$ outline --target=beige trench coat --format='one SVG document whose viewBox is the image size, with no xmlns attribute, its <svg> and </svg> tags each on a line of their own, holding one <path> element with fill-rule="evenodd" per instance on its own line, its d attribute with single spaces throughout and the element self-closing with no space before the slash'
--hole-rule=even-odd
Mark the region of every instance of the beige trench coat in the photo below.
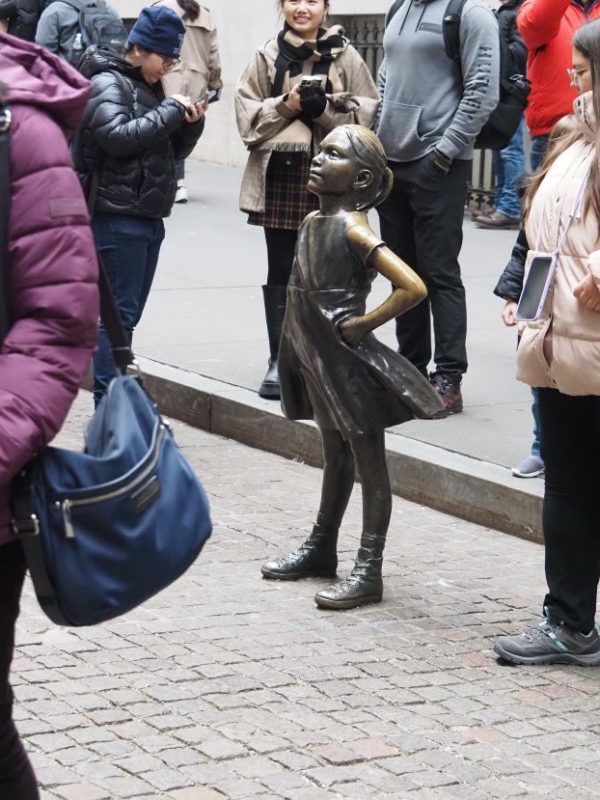
<svg viewBox="0 0 600 800">
<path fill-rule="evenodd" d="M 283 96 L 271 98 L 271 88 L 275 74 L 274 63 L 278 53 L 277 41 L 273 39 L 257 50 L 238 82 L 235 95 L 235 104 L 237 123 L 242 140 L 250 152 L 240 191 L 240 209 L 245 212 L 264 212 L 266 175 L 271 152 L 268 148 L 269 140 L 293 122 L 297 115 L 283 101 Z M 328 103 L 325 112 L 314 120 L 313 137 L 313 151 L 327 134 L 336 127 L 343 124 L 360 124 L 370 127 L 375 117 L 379 104 L 379 96 L 377 88 L 364 61 L 352 45 L 348 45 L 332 64 L 329 75 L 333 90 L 331 97 L 335 100 L 346 92 L 358 103 L 358 107 L 349 112 L 337 111 L 332 102 Z"/>
<path fill-rule="evenodd" d="M 200 13 L 196 20 L 183 20 L 184 11 L 175 0 L 159 0 L 153 4 L 167 7 L 178 14 L 186 26 L 186 32 L 183 43 L 180 63 L 162 79 L 165 95 L 181 94 L 195 100 L 209 89 L 222 89 L 220 56 L 217 31 L 210 11 L 201 5 Z"/>
</svg>

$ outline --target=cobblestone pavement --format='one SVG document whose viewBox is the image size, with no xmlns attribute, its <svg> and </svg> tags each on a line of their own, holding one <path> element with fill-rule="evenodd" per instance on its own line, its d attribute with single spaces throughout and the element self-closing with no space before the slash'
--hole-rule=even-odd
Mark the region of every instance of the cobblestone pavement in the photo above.
<svg viewBox="0 0 600 800">
<path fill-rule="evenodd" d="M 174 586 L 123 619 L 97 628 L 69 630 L 51 626 L 39 611 L 28 588 L 20 622 L 14 677 L 18 721 L 34 760 L 46 800 L 213 800 L 245 798 L 300 800 L 390 798 L 412 800 L 481 800 L 524 797 L 581 800 L 599 797 L 600 671 L 577 668 L 517 668 L 499 665 L 492 656 L 489 640 L 499 632 L 516 630 L 537 615 L 543 590 L 541 547 L 396 499 L 385 562 L 385 596 L 382 605 L 351 612 L 318 611 L 311 598 L 321 582 L 275 583 L 259 579 L 261 560 L 300 541 L 309 529 L 319 499 L 320 471 L 176 424 L 177 438 L 203 479 L 212 503 L 216 531 L 196 565 Z M 354 492 L 341 538 L 341 572 L 349 569 L 360 529 L 360 491 Z M 77 447 L 90 400 L 83 396 L 61 440 Z"/>
</svg>

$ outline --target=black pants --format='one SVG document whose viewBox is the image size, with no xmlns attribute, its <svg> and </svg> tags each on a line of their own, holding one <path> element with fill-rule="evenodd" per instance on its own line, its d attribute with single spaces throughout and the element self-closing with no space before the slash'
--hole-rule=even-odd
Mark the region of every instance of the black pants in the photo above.
<svg viewBox="0 0 600 800">
<path fill-rule="evenodd" d="M 267 249 L 268 268 L 267 285 L 272 286 L 287 286 L 292 269 L 298 232 L 293 230 L 274 228 L 264 228 L 264 232 Z"/>
<path fill-rule="evenodd" d="M 545 544 L 545 562 L 548 591 L 544 604 L 552 614 L 572 627 L 587 634 L 594 625 L 597 589 L 600 573 L 600 396 L 571 397 L 552 389 L 539 389 L 539 404 L 541 431 L 541 453 L 545 466 L 545 492 L 543 510 L 543 525 Z"/>
<path fill-rule="evenodd" d="M 467 323 L 465 290 L 462 283 L 458 258 L 463 239 L 462 228 L 467 192 L 467 182 L 471 161 L 455 160 L 447 177 L 425 180 L 422 175 L 422 160 L 404 163 L 389 162 L 394 175 L 394 185 L 391 194 L 379 208 L 382 238 L 393 251 L 419 274 L 428 289 L 428 298 L 395 320 L 399 351 L 424 374 L 432 357 L 431 324 L 432 317 L 435 340 L 434 361 L 439 372 L 461 374 L 467 371 L 466 339 Z"/>
<path fill-rule="evenodd" d="M 0 799 L 5 800 L 39 800 L 39 795 L 34 774 L 12 719 L 13 696 L 9 681 L 9 672 L 13 655 L 15 626 L 19 611 L 19 605 L 25 572 L 25 564 L 22 549 L 19 543 L 0 546 Z"/>
</svg>

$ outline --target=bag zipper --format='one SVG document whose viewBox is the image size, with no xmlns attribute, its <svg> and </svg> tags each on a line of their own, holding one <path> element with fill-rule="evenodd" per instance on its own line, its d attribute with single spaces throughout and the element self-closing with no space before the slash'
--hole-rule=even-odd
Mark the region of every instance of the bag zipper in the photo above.
<svg viewBox="0 0 600 800">
<path fill-rule="evenodd" d="M 71 509 L 116 498 L 126 493 L 143 481 L 153 472 L 159 460 L 161 445 L 165 435 L 165 427 L 161 424 L 157 436 L 154 456 L 142 473 L 129 483 L 114 490 L 101 494 L 97 494 L 85 498 L 77 499 L 63 498 L 65 499 L 55 501 L 55 507 L 61 510 L 62 514 L 65 533 L 65 538 L 70 539 L 75 538 L 75 532 L 71 518 Z"/>
</svg>

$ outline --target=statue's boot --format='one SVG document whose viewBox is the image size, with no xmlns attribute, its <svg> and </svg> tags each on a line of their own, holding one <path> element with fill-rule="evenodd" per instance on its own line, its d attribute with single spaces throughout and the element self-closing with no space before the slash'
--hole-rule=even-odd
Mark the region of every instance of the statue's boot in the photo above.
<svg viewBox="0 0 600 800">
<path fill-rule="evenodd" d="M 338 531 L 320 524 L 319 518 L 307 540 L 296 550 L 279 558 L 265 562 L 261 568 L 262 576 L 267 579 L 284 580 L 295 580 L 310 577 L 335 577 L 337 569 L 337 545 Z"/>
<path fill-rule="evenodd" d="M 278 372 L 278 353 L 286 306 L 287 286 L 275 286 L 263 285 L 263 294 L 270 352 L 268 369 L 259 389 L 259 396 L 269 399 L 280 399 L 280 388 Z"/>
<path fill-rule="evenodd" d="M 354 567 L 347 578 L 315 594 L 315 601 L 318 607 L 337 610 L 343 610 L 380 602 L 383 594 L 382 567 L 382 559 L 385 542 L 385 534 L 380 536 L 363 532 Z"/>
</svg>

